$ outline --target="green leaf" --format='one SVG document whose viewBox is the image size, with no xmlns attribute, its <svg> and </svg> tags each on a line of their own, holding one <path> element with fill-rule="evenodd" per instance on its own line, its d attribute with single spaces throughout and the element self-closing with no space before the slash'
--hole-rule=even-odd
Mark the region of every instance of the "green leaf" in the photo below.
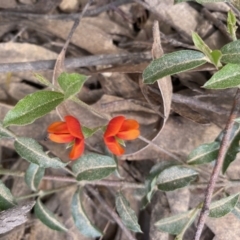
<svg viewBox="0 0 240 240">
<path fill-rule="evenodd" d="M 196 217 L 196 216 L 199 211 L 200 210 L 194 209 L 193 210 L 183 213 L 179 214 L 166 218 L 162 219 L 155 223 L 156 228 L 161 231 L 166 232 L 173 235 L 177 235 L 182 233 L 186 226 L 187 225 L 191 225 L 192 221 L 193 222 Z"/>
<path fill-rule="evenodd" d="M 224 216 L 229 213 L 233 210 L 238 201 L 239 195 L 239 193 L 232 195 L 228 197 L 222 199 L 218 201 L 216 201 L 210 204 L 210 208 L 209 217 L 215 218 L 219 218 Z"/>
<path fill-rule="evenodd" d="M 79 231 L 84 235 L 91 238 L 95 238 L 100 237 L 102 236 L 102 232 L 94 226 L 88 218 L 86 214 L 82 205 L 82 195 L 83 193 L 81 188 L 80 190 L 75 193 L 72 200 L 71 209 L 74 222 Z"/>
<path fill-rule="evenodd" d="M 0 179 L 0 210 L 5 210 L 10 208 L 16 205 L 14 198 L 10 191 Z"/>
<path fill-rule="evenodd" d="M 76 161 L 74 163 L 73 168 L 72 166 L 73 171 L 77 176 L 77 180 L 79 181 L 84 180 L 91 181 L 95 180 L 99 180 L 106 177 L 115 171 L 115 170 L 117 166 L 115 160 L 111 157 L 93 153 L 89 153 L 87 154 L 82 156 Z"/>
<path fill-rule="evenodd" d="M 39 198 L 38 199 L 35 205 L 34 210 L 35 215 L 38 217 L 41 222 L 50 228 L 54 230 L 61 231 L 68 231 L 68 229 L 61 223 L 57 220 L 53 213 L 46 208 L 42 203 Z"/>
<path fill-rule="evenodd" d="M 181 50 L 183 51 L 179 51 L 168 54 L 163 55 L 162 57 L 154 60 L 150 63 L 144 71 L 143 74 L 143 79 L 144 83 L 149 84 L 151 84 L 162 78 L 166 76 L 171 75 L 178 73 L 195 68 L 207 62 L 207 60 L 203 53 L 197 51 L 189 50 Z"/>
<path fill-rule="evenodd" d="M 87 77 L 83 75 L 81 75 L 77 73 L 73 73 L 71 74 L 64 72 L 58 78 L 58 82 L 60 86 L 64 92 L 64 99 L 67 99 L 72 96 L 78 93 L 81 89 Z"/>
<path fill-rule="evenodd" d="M 196 32 L 193 32 L 192 35 L 192 39 L 196 48 L 205 54 L 209 59 L 210 60 L 211 53 L 212 51 L 202 39 Z"/>
<path fill-rule="evenodd" d="M 44 168 L 38 167 L 40 166 L 33 163 L 31 163 L 28 168 L 25 174 L 25 181 L 27 185 L 28 185 L 31 190 L 36 191 L 37 191 L 39 185 L 43 176 L 44 176 L 45 170 Z"/>
<path fill-rule="evenodd" d="M 159 175 L 157 179 L 157 183 L 158 189 L 162 190 L 163 191 L 172 191 L 177 189 L 182 188 L 188 185 L 189 185 L 189 183 L 195 180 L 198 174 L 199 173 L 194 170 L 189 168 L 187 168 L 180 166 L 173 166 L 171 167 L 166 169 L 162 171 Z"/>
<path fill-rule="evenodd" d="M 211 53 L 211 60 L 212 64 L 214 64 L 216 68 L 218 68 L 222 66 L 221 62 L 222 54 L 220 50 L 213 50 Z"/>
<path fill-rule="evenodd" d="M 52 85 L 49 80 L 48 80 L 41 75 L 36 73 L 34 75 L 38 80 L 41 84 L 48 86 L 52 86 Z"/>
<path fill-rule="evenodd" d="M 84 137 L 84 138 L 88 138 L 92 136 L 94 134 L 103 127 L 98 127 L 91 129 L 87 127 L 83 126 L 82 125 L 82 130 Z"/>
<path fill-rule="evenodd" d="M 222 54 L 222 56 L 221 61 L 225 63 L 239 64 L 240 62 L 240 40 L 238 40 L 229 43 L 223 46 L 221 50 Z"/>
<path fill-rule="evenodd" d="M 59 105 L 63 100 L 64 99 L 64 95 L 63 94 L 59 92 L 49 91 L 39 91 L 28 95 L 18 102 L 13 109 L 10 110 L 6 115 L 3 122 L 3 126 L 6 127 L 10 125 L 24 125 L 29 124 L 33 122 L 37 119 L 45 115 L 55 109 L 55 107 Z"/>
<path fill-rule="evenodd" d="M 236 18 L 234 14 L 230 8 L 230 11 L 228 13 L 227 24 L 227 28 L 230 35 L 234 41 L 237 40 L 236 36 L 236 32 L 237 28 L 236 23 L 237 23 Z"/>
<path fill-rule="evenodd" d="M 205 83 L 203 87 L 209 89 L 223 89 L 237 87 L 240 85 L 240 69 L 239 65 L 235 64 L 227 64 L 221 69 L 217 72 Z"/>
<path fill-rule="evenodd" d="M 239 219 L 240 219 L 240 204 L 238 201 L 237 203 L 232 211 L 233 214 Z"/>
<path fill-rule="evenodd" d="M 29 138 L 21 137 L 17 137 L 14 143 L 14 144 L 16 152 L 23 158 L 27 160 L 28 162 L 36 164 L 43 168 L 50 168 L 48 167 L 55 168 L 62 168 L 67 165 L 58 158 L 50 158 L 43 150 L 42 146 L 38 144 L 38 142 L 33 139 Z"/>
<path fill-rule="evenodd" d="M 150 172 L 145 181 L 146 191 L 147 192 L 143 199 L 142 200 L 142 208 L 144 208 L 146 207 L 148 203 L 150 203 L 156 187 L 156 181 L 159 174 L 165 169 L 172 166 L 176 165 L 177 163 L 173 161 L 162 161 L 155 165 L 154 165 L 150 171 Z"/>
<path fill-rule="evenodd" d="M 205 54 L 205 55 L 210 63 L 214 64 L 216 68 L 217 68 L 222 66 L 220 60 L 222 56 L 222 55 L 221 51 L 217 50 L 212 51 L 202 39 L 197 33 L 193 32 L 192 35 L 192 37 L 194 44 L 196 47 L 198 49 Z"/>
<path fill-rule="evenodd" d="M 232 134 L 230 142 L 228 146 L 227 152 L 224 159 L 223 164 L 222 170 L 223 174 L 225 173 L 231 163 L 235 160 L 237 155 L 239 151 L 240 132 L 240 125 L 237 123 L 234 124 L 234 125 Z"/>
<path fill-rule="evenodd" d="M 139 226 L 137 217 L 135 213 L 131 208 L 129 203 L 124 196 L 120 193 L 118 193 L 116 197 L 116 207 L 117 211 L 121 218 L 125 226 L 130 230 L 134 232 L 140 232 L 142 233 L 140 226 Z"/>
<path fill-rule="evenodd" d="M 219 142 L 211 142 L 213 143 L 209 143 L 201 145 L 192 151 L 189 155 L 187 159 L 187 163 L 191 165 L 194 165 L 208 163 L 213 161 L 216 160 L 218 154 L 219 146 L 220 146 Z"/>
</svg>

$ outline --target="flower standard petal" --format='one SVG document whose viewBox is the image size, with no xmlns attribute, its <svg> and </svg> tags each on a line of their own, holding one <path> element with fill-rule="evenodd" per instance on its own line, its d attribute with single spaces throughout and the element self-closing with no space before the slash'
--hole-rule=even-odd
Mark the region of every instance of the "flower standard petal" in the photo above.
<svg viewBox="0 0 240 240">
<path fill-rule="evenodd" d="M 50 133 L 69 133 L 67 126 L 68 125 L 64 122 L 56 122 L 52 123 L 48 128 L 47 131 Z"/>
<path fill-rule="evenodd" d="M 136 129 L 133 129 L 131 130 L 120 132 L 116 135 L 118 138 L 125 140 L 133 140 L 139 137 L 140 133 L 140 131 Z"/>
<path fill-rule="evenodd" d="M 109 122 L 107 126 L 107 128 L 104 134 L 104 138 L 105 137 L 115 136 L 119 131 L 120 130 L 123 123 L 125 119 L 125 117 L 123 116 L 119 116 L 115 117 L 111 120 Z"/>
<path fill-rule="evenodd" d="M 122 155 L 124 152 L 124 148 L 122 148 L 120 144 L 119 144 L 115 138 L 116 137 L 108 137 L 104 138 L 104 141 L 106 145 L 111 152 L 116 155 Z"/>
<path fill-rule="evenodd" d="M 67 143 L 73 141 L 75 139 L 72 135 L 68 134 L 58 134 L 50 133 L 48 136 L 49 139 L 54 142 L 59 143 Z"/>
<path fill-rule="evenodd" d="M 81 139 L 77 138 L 76 137 L 75 142 L 69 155 L 69 158 L 72 160 L 74 160 L 78 158 L 83 154 L 84 148 L 84 139 Z"/>
<path fill-rule="evenodd" d="M 84 136 L 82 132 L 80 123 L 79 122 L 75 117 L 71 116 L 65 116 L 65 119 L 67 126 L 68 129 L 70 134 L 75 137 L 80 139 L 84 139 Z"/>
<path fill-rule="evenodd" d="M 139 129 L 139 124 L 136 120 L 132 119 L 128 119 L 124 121 L 122 125 L 120 130 L 119 131 L 119 132 L 131 130 L 135 129 Z"/>
</svg>

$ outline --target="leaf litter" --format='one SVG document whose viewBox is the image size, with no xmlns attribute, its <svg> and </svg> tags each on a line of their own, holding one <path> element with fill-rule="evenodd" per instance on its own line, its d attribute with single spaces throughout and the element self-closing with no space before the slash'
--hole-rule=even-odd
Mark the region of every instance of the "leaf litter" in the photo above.
<svg viewBox="0 0 240 240">
<path fill-rule="evenodd" d="M 210 142 L 216 138 L 224 125 L 231 106 L 232 89 L 215 92 L 200 88 L 212 73 L 204 66 L 200 71 L 183 73 L 161 79 L 154 85 L 143 85 L 141 74 L 152 58 L 160 57 L 162 53 L 169 53 L 180 49 L 185 50 L 194 49 L 191 39 L 191 32 L 196 30 L 213 49 L 222 47 L 227 41 L 221 29 L 217 29 L 208 18 L 203 17 L 200 5 L 192 3 L 182 3 L 174 6 L 172 1 L 146 1 L 147 7 L 132 1 L 119 3 L 107 0 L 92 5 L 71 38 L 65 58 L 96 56 L 113 54 L 116 58 L 119 54 L 147 53 L 148 57 L 139 58 L 137 63 L 129 58 L 106 64 L 93 64 L 89 67 L 79 68 L 68 66 L 67 71 L 93 75 L 88 79 L 78 96 L 101 112 L 113 115 L 123 114 L 140 122 L 142 136 L 154 143 L 150 144 L 140 140 L 127 144 L 127 154 L 119 159 L 119 170 L 125 180 L 143 182 L 148 174 L 150 166 L 163 160 L 173 160 L 168 152 L 184 159 L 196 147 L 203 143 Z M 73 23 L 70 17 L 81 12 L 86 1 L 61 1 L 53 1 L 41 10 L 30 1 L 0 1 L 0 19 L 3 24 L 0 25 L 0 70 L 4 63 L 29 63 L 33 61 L 40 65 L 43 61 L 56 59 L 64 45 Z M 141 229 L 148 229 L 150 239 L 168 239 L 168 234 L 155 231 L 154 224 L 157 220 L 188 209 L 199 202 L 195 200 L 188 201 L 197 193 L 186 189 L 177 191 L 178 194 L 157 192 L 151 204 L 152 210 L 140 210 L 138 198 L 140 193 L 126 190 L 123 191 L 130 204 L 138 215 Z M 29 213 L 27 222 L 22 221 L 22 226 L 28 230 L 29 239 L 41 239 L 44 230 L 44 239 L 68 239 L 72 237 L 84 239 L 75 228 L 70 216 L 70 195 L 74 194 L 75 188 L 49 196 L 44 203 L 57 215 L 62 216 L 61 219 L 72 232 L 65 235 L 54 233 L 37 220 L 31 221 L 33 214 Z M 51 90 L 38 82 L 32 71 L 0 73 L 0 120 L 25 95 L 41 89 Z M 22 127 L 15 126 L 10 128 L 19 136 L 32 137 L 38 141 L 55 156 L 67 161 L 67 154 L 62 147 L 45 140 L 47 127 L 51 122 L 59 120 L 58 114 L 54 111 L 30 125 Z M 91 218 L 100 229 L 106 228 L 106 239 L 125 239 L 123 235 L 111 218 L 109 227 L 108 213 L 100 206 L 97 210 L 95 199 L 86 191 L 84 203 Z M 220 222 L 213 219 L 208 220 L 204 239 L 213 239 L 208 236 L 224 239 L 229 236 L 236 239 L 239 222 L 232 220 L 233 216 L 229 215 Z M 11 139 L 4 140 L 0 139 L 1 162 L 4 167 L 14 170 L 26 171 L 27 163 L 16 166 L 24 161 L 16 156 Z M 107 124 L 105 120 L 100 118 L 71 102 L 67 102 L 67 108 L 70 113 L 81 117 L 82 124 L 91 127 Z M 25 184 L 12 175 L 12 185 L 6 176 L 1 179 L 7 184 L 14 196 L 29 194 Z M 100 135 L 87 140 L 87 148 L 103 154 L 104 148 Z M 229 7 L 224 3 L 203 5 L 215 15 L 221 11 L 224 17 Z M 114 192 L 105 186 L 98 189 L 110 204 L 114 206 Z M 22 234 L 16 235 L 20 228 L 9 231 L 6 225 L 6 233 L 1 239 L 22 239 Z M 45 190 L 64 184 L 44 180 L 39 188 Z M 53 70 L 44 70 L 39 73 L 51 81 Z M 185 239 L 192 239 L 194 227 L 191 227 Z M 50 169 L 49 173 L 66 175 L 65 173 Z M 94 9 L 98 10 L 100 14 L 89 16 Z M 116 176 L 109 176 L 109 180 L 116 180 Z M 163 153 L 156 145 L 168 151 Z M 37 4 L 46 4 L 46 0 L 42 0 Z M 156 19 L 161 19 L 158 29 Z M 203 196 L 202 188 L 197 195 Z M 64 2 L 69 2 L 70 6 L 64 6 Z M 70 15 L 66 22 L 66 11 Z M 62 71 L 62 65 L 56 69 Z M 236 175 L 233 168 L 231 174 Z M 155 29 L 152 35 L 152 25 Z M 149 222 L 144 221 L 148 216 Z"/>
</svg>

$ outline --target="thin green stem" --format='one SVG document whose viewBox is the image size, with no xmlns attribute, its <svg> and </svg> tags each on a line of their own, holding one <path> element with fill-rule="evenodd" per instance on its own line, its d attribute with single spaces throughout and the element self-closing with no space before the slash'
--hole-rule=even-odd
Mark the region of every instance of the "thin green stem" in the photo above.
<svg viewBox="0 0 240 240">
<path fill-rule="evenodd" d="M 45 191 L 41 190 L 35 193 L 29 194 L 30 195 L 21 196 L 16 198 L 16 201 L 19 201 L 34 197 L 43 197 L 51 194 L 56 193 L 60 191 L 62 191 L 66 189 L 77 185 L 78 184 L 70 184 L 68 185 L 54 189 L 49 190 Z"/>
</svg>

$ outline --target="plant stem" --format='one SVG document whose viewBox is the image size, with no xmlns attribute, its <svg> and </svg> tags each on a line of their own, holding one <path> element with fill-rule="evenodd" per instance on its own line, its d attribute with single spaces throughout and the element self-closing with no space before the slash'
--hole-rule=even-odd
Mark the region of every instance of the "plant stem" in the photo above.
<svg viewBox="0 0 240 240">
<path fill-rule="evenodd" d="M 49 180 L 61 182 L 78 183 L 82 185 L 94 185 L 111 187 L 115 187 L 123 189 L 126 188 L 142 189 L 146 188 L 144 184 L 124 181 L 114 180 L 107 180 L 87 181 L 82 181 L 80 182 L 75 179 L 76 178 L 70 177 L 61 176 L 51 175 L 46 175 L 41 179 L 45 180 Z M 25 172 L 16 170 L 12 170 L 0 168 L 0 175 L 6 175 L 18 177 L 23 177 L 25 176 Z"/>
<path fill-rule="evenodd" d="M 220 147 L 216 163 L 212 172 L 209 183 L 207 187 L 204 202 L 201 211 L 197 226 L 197 231 L 196 231 L 194 240 L 199 240 L 207 217 L 209 212 L 209 208 L 215 185 L 225 157 L 228 147 L 232 128 L 233 128 L 234 123 L 234 119 L 235 119 L 240 108 L 240 90 L 238 89 L 236 94 L 234 100 L 230 116 L 226 125 L 224 132 L 224 134 Z"/>
<path fill-rule="evenodd" d="M 66 189 L 67 188 L 72 187 L 77 185 L 75 184 L 72 184 L 68 185 L 54 189 L 49 190 L 45 191 L 41 190 L 35 193 L 19 197 L 16 198 L 16 201 L 20 201 L 26 199 L 39 196 L 42 197 L 58 192 Z"/>
</svg>

